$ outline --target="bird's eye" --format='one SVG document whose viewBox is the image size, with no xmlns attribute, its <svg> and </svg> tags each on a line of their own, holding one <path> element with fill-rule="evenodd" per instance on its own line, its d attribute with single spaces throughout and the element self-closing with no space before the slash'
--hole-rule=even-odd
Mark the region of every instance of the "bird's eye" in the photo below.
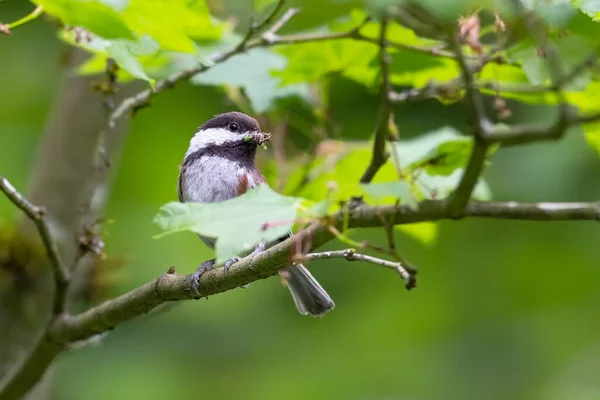
<svg viewBox="0 0 600 400">
<path fill-rule="evenodd" d="M 235 132 L 237 132 L 239 129 L 239 125 L 236 123 L 230 123 L 228 127 L 230 131 Z"/>
</svg>

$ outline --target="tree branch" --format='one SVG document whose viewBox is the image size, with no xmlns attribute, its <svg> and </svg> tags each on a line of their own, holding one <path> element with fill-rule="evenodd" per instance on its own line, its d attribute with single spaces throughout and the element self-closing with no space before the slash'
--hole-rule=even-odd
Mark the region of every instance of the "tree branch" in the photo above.
<svg viewBox="0 0 600 400">
<path fill-rule="evenodd" d="M 468 106 L 471 110 L 474 128 L 474 145 L 469 160 L 458 185 L 450 199 L 450 207 L 452 211 L 456 216 L 461 214 L 470 198 L 477 182 L 482 171 L 489 145 L 483 139 L 490 124 L 485 112 L 482 95 L 475 86 L 473 73 L 464 56 L 462 49 L 461 38 L 457 31 L 452 41 L 457 58 L 457 60 L 462 72 L 462 78 L 466 91 L 466 97 Z"/>
<path fill-rule="evenodd" d="M 416 278 L 415 280 L 416 270 L 404 266 L 399 262 L 394 262 L 367 255 L 358 253 L 356 253 L 354 249 L 347 249 L 345 250 L 320 252 L 318 253 L 310 253 L 302 256 L 302 260 L 307 262 L 315 260 L 320 260 L 336 258 L 343 258 L 349 261 L 362 261 L 374 264 L 386 268 L 391 269 L 396 271 L 404 281 L 407 289 L 413 289 L 416 285 Z"/>
<path fill-rule="evenodd" d="M 300 8 L 292 8 L 287 10 L 283 16 L 265 32 L 260 37 L 267 42 L 272 42 L 278 39 L 277 33 L 294 15 L 298 14 L 301 10 Z"/>
<path fill-rule="evenodd" d="M 31 203 L 12 186 L 8 180 L 0 175 L 0 189 L 12 203 L 24 212 L 35 225 L 44 245 L 52 268 L 55 286 L 53 305 L 52 309 L 54 316 L 51 321 L 63 312 L 69 283 L 70 273 L 61 256 L 58 246 L 53 237 L 45 216 L 45 210 L 41 207 L 36 206 Z M 33 346 L 27 355 L 11 368 L 8 372 L 0 381 L 0 400 L 21 398 L 32 386 L 31 379 L 35 383 L 41 378 L 47 367 L 62 350 L 61 346 L 48 341 L 46 334 L 48 330 L 44 329 L 40 337 L 36 339 Z"/>
<path fill-rule="evenodd" d="M 64 300 L 69 279 L 69 271 L 64 264 L 57 245 L 51 235 L 50 229 L 46 220 L 44 209 L 36 206 L 32 204 L 12 186 L 8 180 L 0 175 L 0 189 L 8 198 L 11 202 L 25 213 L 34 223 L 44 244 L 49 259 L 52 267 L 55 284 L 55 297 L 53 310 L 55 314 L 62 312 L 64 305 Z"/>
<path fill-rule="evenodd" d="M 49 336 L 54 343 L 67 343 L 86 339 L 109 330 L 120 324 L 145 313 L 166 302 L 186 300 L 199 298 L 191 286 L 191 275 L 177 275 L 173 269 L 156 279 L 112 300 L 107 301 L 81 314 L 73 316 L 63 315 L 57 319 L 49 331 Z M 257 280 L 266 278 L 275 274 L 281 268 L 290 264 L 289 255 L 293 253 L 299 240 L 303 242 L 310 236 L 313 248 L 317 248 L 334 238 L 329 225 L 315 224 L 305 230 L 251 258 L 244 259 L 230 267 L 227 276 L 222 267 L 209 271 L 201 276 L 199 289 L 200 297 L 206 297 L 242 286 Z M 469 202 L 461 218 L 468 217 L 536 221 L 573 221 L 577 220 L 600 221 L 600 202 L 590 203 L 529 203 L 507 202 Z M 349 228 L 383 227 L 382 216 L 395 225 L 455 218 L 444 200 L 421 202 L 415 210 L 405 205 L 378 207 L 362 205 L 350 210 L 349 214 L 339 212 L 332 216 L 332 225 L 342 230 L 345 222 Z"/>
<path fill-rule="evenodd" d="M 386 143 L 389 136 L 389 120 L 392 113 L 392 106 L 389 98 L 389 94 L 392 90 L 392 86 L 390 80 L 390 66 L 391 60 L 387 50 L 387 32 L 389 21 L 389 16 L 384 15 L 381 22 L 379 42 L 380 52 L 380 67 L 381 79 L 380 100 L 381 102 L 379 112 L 377 128 L 375 134 L 371 160 L 370 163 L 360 179 L 360 183 L 370 183 L 380 168 L 386 163 L 389 156 L 385 149 Z"/>
<path fill-rule="evenodd" d="M 116 122 L 126 113 L 141 107 L 153 97 L 166 89 L 171 88 L 179 82 L 206 71 L 215 65 L 223 62 L 240 53 L 259 47 L 266 47 L 338 40 L 354 40 L 379 45 L 381 40 L 360 34 L 360 30 L 369 20 L 367 19 L 354 28 L 344 32 L 318 33 L 308 33 L 284 35 L 264 35 L 258 38 L 250 38 L 257 30 L 251 28 L 252 34 L 248 33 L 236 47 L 229 51 L 215 55 L 209 63 L 175 73 L 171 76 L 156 83 L 154 91 L 146 89 L 124 100 L 117 106 L 109 119 L 108 127 L 112 129 Z M 438 46 L 428 47 L 400 43 L 393 41 L 388 41 L 386 46 L 447 58 L 456 58 L 453 53 L 441 50 Z M 274 23 L 279 29 L 298 11 L 293 8 L 294 12 L 288 12 L 279 20 Z"/>
</svg>

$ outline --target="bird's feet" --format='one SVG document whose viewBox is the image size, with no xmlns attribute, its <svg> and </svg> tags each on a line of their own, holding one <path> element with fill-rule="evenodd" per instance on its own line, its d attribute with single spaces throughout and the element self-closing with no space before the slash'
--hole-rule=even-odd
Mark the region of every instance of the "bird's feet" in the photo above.
<svg viewBox="0 0 600 400">
<path fill-rule="evenodd" d="M 223 266 L 225 275 L 227 276 L 228 274 L 229 268 L 234 264 L 241 260 L 241 258 L 239 257 L 234 257 L 225 262 L 225 263 Z"/>
<path fill-rule="evenodd" d="M 235 257 L 227 261 L 224 265 L 224 271 L 227 276 L 230 267 L 234 264 L 244 259 L 252 257 L 264 251 L 266 246 L 264 242 L 260 242 L 251 253 L 246 256 L 242 258 L 238 257 Z M 248 288 L 250 284 L 248 284 L 241 287 L 245 289 Z"/>
<path fill-rule="evenodd" d="M 200 295 L 199 290 L 200 279 L 203 274 L 207 271 L 214 269 L 216 261 L 215 259 L 211 259 L 202 263 L 194 273 L 192 276 L 192 280 L 191 285 L 197 294 Z M 223 266 L 225 275 L 228 275 L 228 272 L 231 266 L 240 261 L 247 258 L 251 257 L 264 251 L 266 246 L 265 246 L 264 242 L 260 242 L 251 253 L 246 256 L 242 258 L 238 257 L 234 257 L 225 262 Z M 249 284 L 245 285 L 241 287 L 246 288 L 250 285 Z"/>
<path fill-rule="evenodd" d="M 192 287 L 198 295 L 200 295 L 199 290 L 200 279 L 203 274 L 207 271 L 214 269 L 216 259 L 209 259 L 211 260 L 204 261 L 193 274 L 191 284 Z"/>
</svg>

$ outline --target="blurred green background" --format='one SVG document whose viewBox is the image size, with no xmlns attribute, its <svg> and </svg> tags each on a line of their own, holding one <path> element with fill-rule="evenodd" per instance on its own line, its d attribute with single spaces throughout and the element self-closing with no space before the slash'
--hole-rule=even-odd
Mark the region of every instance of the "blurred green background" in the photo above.
<svg viewBox="0 0 600 400">
<path fill-rule="evenodd" d="M 248 290 L 238 289 L 202 300 L 185 302 L 166 312 L 140 318 L 119 327 L 94 345 L 62 355 L 56 363 L 53 397 L 61 400 L 219 398 L 272 399 L 600 399 L 600 266 L 599 225 L 587 222 L 559 223 L 468 220 L 440 223 L 436 244 L 427 246 L 399 233 L 396 240 L 402 253 L 420 268 L 419 288 L 407 293 L 395 274 L 366 264 L 335 261 L 311 263 L 311 270 L 335 300 L 337 308 L 321 320 L 299 316 L 288 293 L 275 278 L 253 283 Z M 157 97 L 151 108 L 136 115 L 105 216 L 113 222 L 104 227 L 108 255 L 123 259 L 124 264 L 114 273 L 110 296 L 118 295 L 152 279 L 174 264 L 180 273 L 188 273 L 211 254 L 193 233 L 176 234 L 157 241 L 151 238 L 157 231 L 151 220 L 161 205 L 176 198 L 177 169 L 194 129 L 212 115 L 232 108 L 217 89 L 209 87 L 182 85 Z M 39 21 L 19 29 L 12 37 L 0 37 L 2 105 L 0 109 L 0 173 L 24 191 L 38 140 L 62 75 L 60 57 L 65 48 L 56 38 L 53 26 Z M 576 130 L 560 142 L 500 150 L 486 174 L 496 200 L 553 201 L 599 200 L 600 160 Z M 335 120 L 343 127 L 367 138 L 376 116 L 376 98 L 359 86 L 337 77 L 331 87 Z M 465 126 L 464 111 L 460 105 L 446 106 L 428 102 L 399 109 L 396 118 L 404 138 L 447 124 Z M 31 7 L 23 2 L 9 1 L 3 2 L 1 20 L 15 20 Z M 544 119 L 548 110 L 520 105 L 511 107 L 516 118 Z M 0 222 L 7 228 L 19 214 L 7 200 L 0 200 Z M 371 230 L 353 234 L 353 238 L 385 243 L 381 231 Z M 331 243 L 330 248 L 344 248 L 343 244 Z"/>
</svg>

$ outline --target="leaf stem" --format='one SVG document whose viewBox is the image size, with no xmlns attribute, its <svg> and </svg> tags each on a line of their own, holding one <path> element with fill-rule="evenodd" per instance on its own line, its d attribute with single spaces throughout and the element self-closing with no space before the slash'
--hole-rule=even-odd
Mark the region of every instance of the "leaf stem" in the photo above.
<svg viewBox="0 0 600 400">
<path fill-rule="evenodd" d="M 37 6 L 32 12 L 14 22 L 6 24 L 2 24 L 2 29 L 0 30 L 5 33 L 10 34 L 11 30 L 27 23 L 35 19 L 42 14 L 43 10 L 43 6 Z"/>
</svg>

